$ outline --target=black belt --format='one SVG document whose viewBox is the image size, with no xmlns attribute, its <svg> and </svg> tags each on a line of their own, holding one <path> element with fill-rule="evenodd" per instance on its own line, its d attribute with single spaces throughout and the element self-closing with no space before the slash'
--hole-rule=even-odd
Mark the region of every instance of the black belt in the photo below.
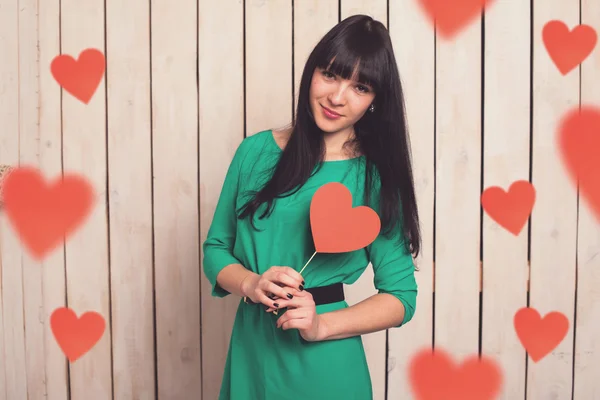
<svg viewBox="0 0 600 400">
<path fill-rule="evenodd" d="M 312 294 L 315 305 L 319 305 L 326 304 L 343 301 L 345 300 L 343 285 L 342 283 L 336 283 L 330 285 L 318 287 L 310 288 L 305 288 L 304 290 Z M 244 301 L 249 304 L 257 304 L 248 298 L 244 298 Z"/>
</svg>

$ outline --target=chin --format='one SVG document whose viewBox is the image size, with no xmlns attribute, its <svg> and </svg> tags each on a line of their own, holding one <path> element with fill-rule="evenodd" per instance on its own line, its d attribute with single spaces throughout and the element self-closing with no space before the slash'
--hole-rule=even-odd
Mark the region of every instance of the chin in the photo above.
<svg viewBox="0 0 600 400">
<path fill-rule="evenodd" d="M 318 118 L 314 120 L 316 124 L 323 132 L 328 133 L 333 133 L 341 130 L 345 128 L 342 124 L 325 120 Z"/>
</svg>

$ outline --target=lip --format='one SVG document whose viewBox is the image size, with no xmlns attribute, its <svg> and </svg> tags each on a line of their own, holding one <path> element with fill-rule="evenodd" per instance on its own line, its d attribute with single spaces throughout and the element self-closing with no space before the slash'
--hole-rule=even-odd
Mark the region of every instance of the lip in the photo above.
<svg viewBox="0 0 600 400">
<path fill-rule="evenodd" d="M 336 119 L 340 117 L 341 117 L 341 115 L 324 106 L 320 105 L 323 109 L 325 116 L 332 119 Z"/>
</svg>

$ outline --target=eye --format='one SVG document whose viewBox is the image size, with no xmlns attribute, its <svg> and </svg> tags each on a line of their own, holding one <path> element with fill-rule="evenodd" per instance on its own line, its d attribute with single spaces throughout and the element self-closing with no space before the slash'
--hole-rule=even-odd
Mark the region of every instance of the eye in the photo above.
<svg viewBox="0 0 600 400">
<path fill-rule="evenodd" d="M 371 91 L 370 90 L 367 86 L 363 85 L 359 85 L 361 84 L 357 85 L 357 89 L 361 92 L 363 93 L 367 93 Z"/>
<path fill-rule="evenodd" d="M 322 73 L 325 77 L 330 79 L 335 78 L 335 75 L 328 71 L 324 70 L 323 69 Z"/>
</svg>

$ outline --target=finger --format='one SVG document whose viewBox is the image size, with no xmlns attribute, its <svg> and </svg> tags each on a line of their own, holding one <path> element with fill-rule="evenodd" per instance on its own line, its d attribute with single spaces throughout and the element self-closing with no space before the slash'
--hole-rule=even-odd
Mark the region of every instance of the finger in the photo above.
<svg viewBox="0 0 600 400">
<path fill-rule="evenodd" d="M 278 304 L 276 300 L 271 300 L 263 291 L 259 289 L 256 293 L 259 302 L 266 306 L 270 307 L 274 306 L 276 307 L 278 306 L 274 304 Z"/>
<path fill-rule="evenodd" d="M 276 325 L 278 328 L 282 326 L 285 322 L 296 319 L 301 319 L 306 318 L 310 315 L 308 311 L 307 310 L 299 309 L 288 309 L 277 321 Z"/>
<path fill-rule="evenodd" d="M 291 292 L 289 297 L 281 298 L 276 297 L 272 300 L 279 305 L 278 309 L 285 308 L 310 307 L 312 304 L 310 299 L 305 296 L 302 296 L 302 292 L 296 290 L 292 288 L 285 287 L 283 288 L 286 292 Z"/>
<path fill-rule="evenodd" d="M 297 295 L 290 299 L 278 299 L 277 301 L 281 306 L 289 309 L 306 308 L 310 309 L 315 307 L 314 301 L 310 298 L 306 296 L 301 295 Z"/>
<path fill-rule="evenodd" d="M 294 269 L 288 266 L 284 266 L 286 267 L 282 267 L 285 273 L 297 281 L 300 285 L 304 285 L 304 279 L 300 273 Z"/>
<path fill-rule="evenodd" d="M 283 287 L 278 286 L 277 284 L 271 281 L 266 280 L 260 285 L 261 289 L 265 291 L 265 292 L 269 292 L 282 299 L 288 299 L 289 297 L 287 296 L 290 290 L 290 288 L 287 290 Z"/>
<path fill-rule="evenodd" d="M 269 278 L 272 282 L 280 283 L 284 286 L 293 287 L 299 289 L 302 285 L 302 279 L 298 279 L 297 277 L 291 275 L 288 271 L 295 271 L 292 269 L 285 269 L 288 267 L 281 267 L 284 269 L 280 269 L 273 271 Z"/>
<path fill-rule="evenodd" d="M 308 329 L 310 326 L 310 322 L 308 319 L 304 318 L 298 318 L 300 319 L 295 319 L 289 320 L 285 322 L 281 325 L 281 329 L 283 330 L 296 329 Z"/>
</svg>

